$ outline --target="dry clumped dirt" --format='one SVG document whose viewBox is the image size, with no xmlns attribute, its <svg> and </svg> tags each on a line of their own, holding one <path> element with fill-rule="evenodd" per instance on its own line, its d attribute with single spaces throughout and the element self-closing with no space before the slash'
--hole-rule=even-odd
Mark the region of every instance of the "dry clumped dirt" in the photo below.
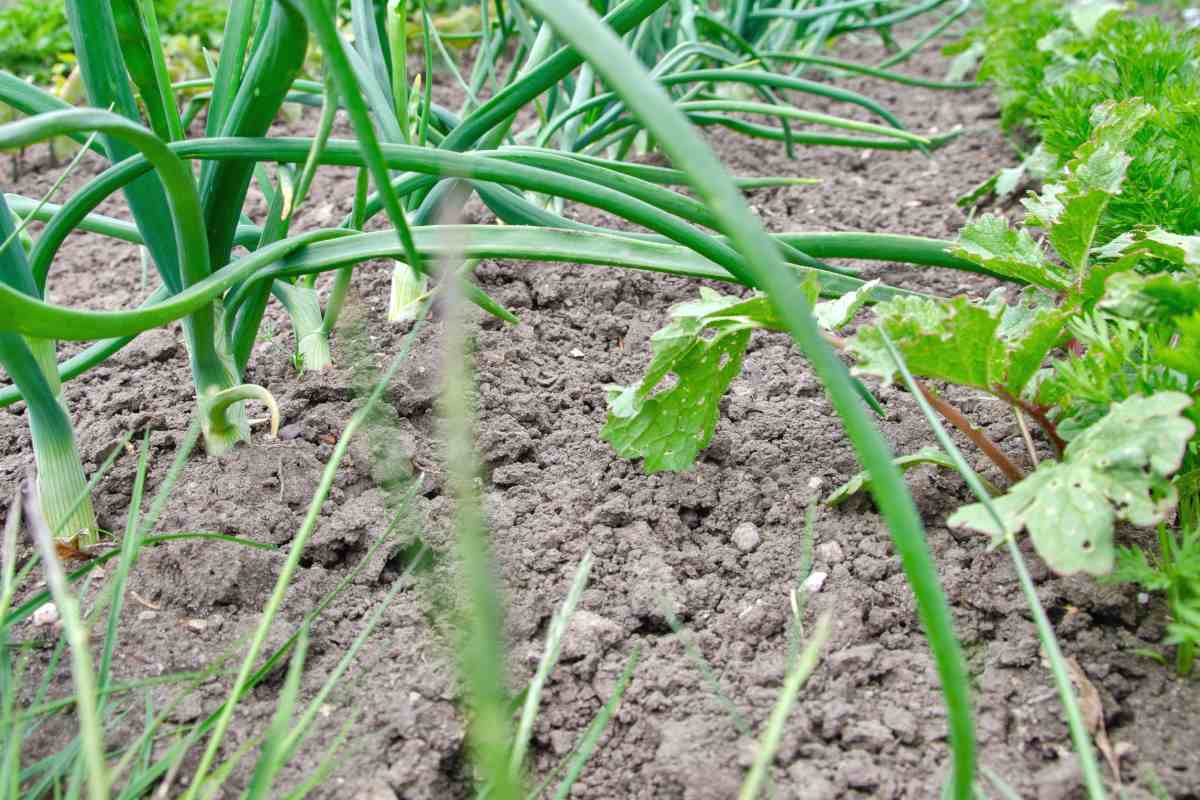
<svg viewBox="0 0 1200 800">
<path fill-rule="evenodd" d="M 855 458 L 815 377 L 784 336 L 759 335 L 725 401 L 714 441 L 688 473 L 647 476 L 600 441 L 606 384 L 637 380 L 671 304 L 695 296 L 693 281 L 584 266 L 485 261 L 475 273 L 483 289 L 522 317 L 516 328 L 478 317 L 473 320 L 482 481 L 493 549 L 507 602 L 511 686 L 521 687 L 534 671 L 548 625 L 587 550 L 596 556 L 592 576 L 544 696 L 530 757 L 542 776 L 563 758 L 611 692 L 633 650 L 642 656 L 628 693 L 573 794 L 577 798 L 726 798 L 734 796 L 753 753 L 721 695 L 757 733 L 782 685 L 806 509 L 858 470 Z M 416 798 L 466 797 L 470 786 L 453 666 L 440 620 L 453 536 L 436 419 L 441 323 L 434 314 L 389 390 L 383 410 L 344 462 L 269 645 L 280 644 L 324 594 L 360 566 L 349 587 L 314 624 L 303 698 L 316 692 L 421 541 L 434 552 L 434 565 L 400 593 L 283 779 L 302 781 L 351 714 L 358 720 L 321 797 Z M 827 611 L 835 622 L 823 660 L 801 693 L 771 774 L 777 798 L 935 798 L 948 770 L 946 728 L 936 674 L 887 530 L 868 501 L 816 514 L 814 568 L 829 576 L 807 605 L 805 626 Z M 218 461 L 192 455 L 158 529 L 217 530 L 287 548 L 370 370 L 395 354 L 408 327 L 387 324 L 388 264 L 361 266 L 330 371 L 296 375 L 286 317 L 273 310 L 247 376 L 276 395 L 286 424 L 278 441 L 256 440 Z M 754 190 L 749 200 L 773 230 L 867 230 L 952 238 L 965 219 L 952 200 L 1014 158 L 995 128 L 995 108 L 986 89 L 952 94 L 850 79 L 920 132 L 964 126 L 972 131 L 934 154 L 803 149 L 790 161 L 780 146 L 710 128 L 710 139 L 735 174 L 817 176 L 820 186 Z M 959 478 L 925 468 L 909 476 L 970 665 L 982 761 L 1029 798 L 1082 798 L 1067 729 L 1011 564 L 981 538 L 946 529 L 945 516 L 969 497 Z M 1140 602 L 1134 589 L 1054 577 L 1030 554 L 1038 589 L 1067 655 L 1076 658 L 1100 694 L 1109 738 L 1120 748 L 1127 797 L 1149 797 L 1144 776 L 1151 771 L 1174 798 L 1200 797 L 1200 762 L 1195 753 L 1200 691 L 1135 651 L 1161 641 L 1166 618 L 1159 601 Z M 121 681 L 202 669 L 238 647 L 256 622 L 286 553 L 199 541 L 144 551 L 129 585 L 145 602 L 128 603 L 113 674 Z M 184 345 L 176 327 L 149 333 L 66 388 L 88 470 L 96 469 L 123 432 L 150 430 L 152 492 L 161 480 L 190 421 L 193 399 Z M 133 306 L 145 296 L 137 253 L 124 244 L 74 234 L 50 274 L 53 298 L 81 308 Z M 905 393 L 882 387 L 885 433 L 896 451 L 909 452 L 933 441 L 920 413 Z M 982 293 L 990 287 L 975 275 L 865 264 L 865 274 L 926 291 Z M 949 395 L 1021 464 L 1026 459 L 1014 421 L 995 402 L 965 391 Z M 22 405 L 0 412 L 0 485 L 14 486 L 30 453 Z M 336 220 L 350 209 L 353 174 L 322 171 L 303 217 L 308 225 Z M 134 458 L 124 457 L 100 486 L 95 499 L 103 526 L 122 531 L 133 482 Z M 227 753 L 263 730 L 273 713 L 278 676 L 239 705 Z M 228 679 L 215 676 L 174 707 L 171 722 L 189 722 L 215 709 Z M 32 756 L 67 742 L 74 721 L 64 715 L 47 721 L 28 744 Z M 387 544 L 362 563 L 395 514 L 409 475 L 425 480 Z M 35 152 L 15 190 L 38 196 L 57 175 Z M 668 608 L 718 676 L 719 695 L 670 629 Z M 946 63 L 933 51 L 907 65 L 910 72 L 940 78 Z M 45 659 L 53 645 L 45 629 L 29 629 Z M 847 43 L 846 55 L 878 55 L 873 43 Z M 159 707 L 179 693 L 174 687 L 154 691 Z M 474 202 L 467 214 L 483 222 L 491 216 Z M 800 97 L 803 106 L 855 113 Z M 587 209 L 569 209 L 584 220 L 606 221 Z M 64 670 L 53 693 L 70 690 Z M 228 796 L 249 776 L 235 773 Z"/>
</svg>

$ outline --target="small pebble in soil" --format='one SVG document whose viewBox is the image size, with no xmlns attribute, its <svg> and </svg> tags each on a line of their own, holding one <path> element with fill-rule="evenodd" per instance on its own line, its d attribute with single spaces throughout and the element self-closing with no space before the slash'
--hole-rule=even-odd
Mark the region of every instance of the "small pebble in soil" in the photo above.
<svg viewBox="0 0 1200 800">
<path fill-rule="evenodd" d="M 743 522 L 736 527 L 731 537 L 734 544 L 740 551 L 748 553 L 753 551 L 758 547 L 761 542 L 761 537 L 759 532 L 757 526 L 750 522 Z"/>
<path fill-rule="evenodd" d="M 839 563 L 844 560 L 844 552 L 842 547 L 838 541 L 829 541 L 819 545 L 814 549 L 818 560 L 827 565 L 833 565 Z"/>
<path fill-rule="evenodd" d="M 815 594 L 821 590 L 828 576 L 827 572 L 815 571 L 810 574 L 801 584 L 802 589 L 811 594 Z"/>
<path fill-rule="evenodd" d="M 789 769 L 788 774 L 795 784 L 795 793 L 791 796 L 799 800 L 831 800 L 841 796 L 836 786 L 822 775 L 813 775 L 811 767 L 799 761 Z"/>
<path fill-rule="evenodd" d="M 32 618 L 32 624 L 36 627 L 50 626 L 56 624 L 59 620 L 59 613 L 56 605 L 52 601 L 44 604 L 34 611 Z"/>
<path fill-rule="evenodd" d="M 185 627 L 196 633 L 200 633 L 206 630 L 207 624 L 204 620 L 193 618 L 185 621 Z"/>
<path fill-rule="evenodd" d="M 278 434 L 278 439 L 285 441 L 294 440 L 302 437 L 303 433 L 303 426 L 299 422 L 281 427 Z"/>
<path fill-rule="evenodd" d="M 138 614 L 137 618 L 139 622 L 148 622 L 154 620 L 157 616 L 157 612 L 150 610 L 144 610 Z"/>
</svg>

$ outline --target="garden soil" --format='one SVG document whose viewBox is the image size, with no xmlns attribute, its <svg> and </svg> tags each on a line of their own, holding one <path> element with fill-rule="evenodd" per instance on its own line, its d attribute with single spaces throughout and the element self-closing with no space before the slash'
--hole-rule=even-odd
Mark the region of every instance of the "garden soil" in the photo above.
<svg viewBox="0 0 1200 800">
<path fill-rule="evenodd" d="M 595 557 L 590 579 L 546 689 L 530 747 L 535 776 L 546 777 L 564 759 L 605 702 L 633 653 L 640 653 L 632 684 L 571 796 L 582 798 L 734 798 L 784 678 L 809 509 L 815 509 L 812 569 L 826 576 L 818 592 L 800 589 L 803 630 L 830 614 L 833 633 L 786 726 L 770 776 L 774 798 L 934 798 L 948 775 L 947 727 L 934 665 L 888 531 L 867 499 L 833 509 L 816 503 L 859 469 L 853 452 L 817 379 L 786 336 L 758 335 L 726 399 L 712 444 L 686 473 L 648 475 L 601 442 L 606 385 L 635 382 L 648 362 L 650 336 L 698 286 L 688 280 L 585 266 L 485 261 L 475 271 L 480 286 L 522 318 L 518 327 L 472 317 L 483 499 L 506 612 L 510 686 L 518 691 L 534 673 L 549 625 L 587 551 Z M 361 439 L 351 443 L 268 644 L 278 646 L 342 579 L 350 584 L 315 621 L 300 694 L 312 699 L 422 542 L 433 552 L 433 567 L 408 579 L 339 686 L 321 705 L 313 732 L 281 778 L 296 786 L 316 768 L 347 722 L 353 725 L 317 798 L 466 798 L 471 783 L 446 616 L 448 579 L 454 574 L 452 505 L 446 494 L 437 406 L 442 325 L 435 310 Z M 192 454 L 157 526 L 158 531 L 219 531 L 280 548 L 272 551 L 214 542 L 176 542 L 145 550 L 132 576 L 113 670 L 120 683 L 237 663 L 342 430 L 361 401 L 364 384 L 399 350 L 412 325 L 386 322 L 389 264 L 361 266 L 328 371 L 296 373 L 287 318 L 272 310 L 247 375 L 277 397 L 285 425 L 275 441 L 258 428 L 253 442 L 218 460 Z M 736 174 L 814 176 L 820 185 L 751 191 L 748 199 L 772 230 L 884 231 L 952 239 L 966 218 L 953 199 L 1016 158 L 996 128 L 996 109 L 987 91 L 939 92 L 862 80 L 847 81 L 896 111 L 918 133 L 964 127 L 968 133 L 934 154 L 802 149 L 790 160 L 779 145 L 710 129 L 711 142 Z M 944 519 L 970 496 L 957 476 L 923 467 L 908 475 L 969 664 L 981 761 L 1027 798 L 1082 798 L 1079 772 L 1052 679 L 1010 560 L 980 536 L 947 529 Z M 1128 798 L 1148 797 L 1156 781 L 1172 798 L 1200 797 L 1200 689 L 1139 651 L 1160 649 L 1167 619 L 1162 602 L 1127 587 L 1053 576 L 1026 547 L 1040 595 L 1062 645 L 1094 689 Z M 151 493 L 158 487 L 188 427 L 195 401 L 178 325 L 149 333 L 65 388 L 88 471 L 96 470 L 125 432 L 149 432 Z M 51 273 L 52 298 L 78 308 L 129 308 L 146 297 L 139 256 L 131 246 L 76 233 L 66 244 Z M 176 683 L 150 691 L 171 724 L 190 723 L 218 707 L 231 678 L 218 672 L 188 694 Z M 862 264 L 866 275 L 933 292 L 981 294 L 993 288 L 974 275 L 885 264 Z M 911 452 L 934 441 L 927 424 L 904 391 L 876 387 L 888 415 L 881 425 L 896 452 Z M 953 390 L 949 396 L 1019 463 L 1029 463 L 1015 421 L 994 399 Z M 224 752 L 228 756 L 266 731 L 282 678 L 278 672 L 239 705 Z M 0 485 L 6 498 L 25 470 L 30 450 L 22 404 L 0 412 Z M 350 210 L 354 174 L 333 169 L 319 175 L 300 224 L 332 224 Z M 137 459 L 125 454 L 95 492 L 104 527 L 123 531 Z M 74 719 L 65 714 L 47 719 L 28 739 L 29 759 L 55 751 L 74 733 Z M 16 189 L 38 197 L 58 175 L 43 149 L 28 152 Z M 133 710 L 110 734 L 116 744 L 140 733 L 143 698 L 126 695 Z M 43 666 L 52 652 L 52 628 L 28 626 L 25 634 Z M 947 63 L 934 51 L 905 66 L 912 73 L 941 78 Z M 843 42 L 845 55 L 879 59 L 874 42 Z M 856 116 L 855 110 L 798 97 L 799 105 Z M 412 475 L 423 481 L 389 532 Z M 235 771 L 222 796 L 238 796 L 249 766 Z M 69 674 L 60 666 L 50 695 L 70 694 Z M 567 207 L 580 220 L 616 225 L 591 210 Z M 491 219 L 477 201 L 467 207 L 468 220 Z M 88 159 L 71 186 L 99 169 Z M 311 114 L 289 129 L 311 130 Z"/>
</svg>

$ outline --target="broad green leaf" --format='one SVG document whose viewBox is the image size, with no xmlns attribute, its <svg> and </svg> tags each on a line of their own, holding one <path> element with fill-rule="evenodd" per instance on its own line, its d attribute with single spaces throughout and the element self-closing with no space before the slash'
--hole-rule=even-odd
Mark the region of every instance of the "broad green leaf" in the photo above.
<svg viewBox="0 0 1200 800">
<path fill-rule="evenodd" d="M 600 435 L 624 458 L 643 458 L 646 472 L 686 470 L 711 439 L 719 416 L 719 401 L 739 371 L 753 330 L 784 330 L 766 296 L 757 296 L 744 300 L 701 287 L 699 299 L 675 305 L 671 310 L 672 322 L 651 337 L 653 358 L 642 381 L 632 386 L 608 386 L 608 419 Z M 846 324 L 867 301 L 878 282 L 871 282 L 835 300 L 816 302 L 822 287 L 811 273 L 799 287 L 810 303 L 815 303 L 814 312 L 819 324 L 828 331 Z M 864 388 L 865 401 L 873 400 Z"/>
<path fill-rule="evenodd" d="M 1082 571 L 1097 575 L 1111 571 L 1114 562 L 1113 525 L 1119 519 L 1144 527 L 1161 522 L 1177 501 L 1177 492 L 1168 477 L 1179 467 L 1195 425 L 1181 414 L 1193 401 L 1179 392 L 1162 392 L 1149 397 L 1137 396 L 1112 406 L 1107 415 L 1078 436 L 1068 446 L 1060 463 L 1043 462 L 1038 469 L 993 503 L 1006 529 L 997 531 L 992 515 L 979 503 L 966 506 L 950 517 L 949 526 L 976 530 L 999 537 L 1027 529 L 1036 548 L 1052 569 L 1065 575 Z"/>
<path fill-rule="evenodd" d="M 1147 322 L 1165 323 L 1177 317 L 1186 316 L 1200 310 L 1200 279 L 1189 275 L 1171 274 L 1142 275 L 1131 272 L 1122 272 L 1111 277 L 1106 284 L 1105 296 L 1098 303 L 1099 308 L 1121 317 Z"/>
<path fill-rule="evenodd" d="M 1089 259 L 1100 222 L 1113 196 L 1120 193 L 1126 170 L 1132 159 L 1124 151 L 1153 109 L 1137 100 L 1119 103 L 1108 102 L 1101 105 L 1092 114 L 1093 131 L 1088 141 L 1079 147 L 1067 165 L 1065 179 L 1045 186 L 1041 194 L 1028 197 L 1023 202 L 1028 212 L 1025 223 L 1045 229 L 1053 249 L 1071 270 L 1070 286 L 1080 293 L 1088 279 Z"/>
<path fill-rule="evenodd" d="M 1113 194 L 1098 190 L 1070 193 L 1068 187 L 1060 184 L 1051 184 L 1044 188 L 1042 195 L 1025 199 L 1023 203 L 1030 213 L 1025 222 L 1048 230 L 1049 241 L 1063 261 L 1072 268 L 1076 278 L 1081 276 L 1087 265 L 1087 260 L 1100 220 Z M 1118 158 L 1127 163 L 1129 158 L 1119 153 Z"/>
<path fill-rule="evenodd" d="M 1118 14 L 1124 11 L 1126 4 L 1110 0 L 1076 0 L 1070 7 L 1070 20 L 1083 36 L 1090 39 L 1095 35 L 1097 29 L 1102 21 L 1111 14 Z"/>
<path fill-rule="evenodd" d="M 1128 260 L 1147 256 L 1164 260 L 1181 267 L 1200 267 L 1200 236 L 1193 236 L 1174 234 L 1157 227 L 1138 227 L 1121 235 L 1096 251 L 1096 255 L 1102 258 Z"/>
<path fill-rule="evenodd" d="M 956 468 L 953 462 L 940 447 L 926 446 L 916 452 L 893 459 L 893 463 L 904 472 L 922 465 L 931 464 L 950 469 Z M 861 471 L 837 488 L 824 500 L 825 504 L 832 507 L 840 505 L 851 497 L 870 488 L 871 483 L 870 474 L 866 471 Z"/>
<path fill-rule="evenodd" d="M 631 386 L 607 386 L 609 417 L 600 435 L 624 458 L 642 457 L 647 473 L 665 470 L 679 471 L 687 468 L 710 441 L 718 419 L 720 399 L 739 371 L 753 329 L 773 324 L 775 317 L 765 296 L 743 301 L 702 287 L 700 300 L 677 304 L 671 311 L 673 321 L 651 337 L 653 359 L 642 382 Z M 673 385 L 662 385 L 673 375 Z"/>
<path fill-rule="evenodd" d="M 1047 288 L 1061 290 L 1069 286 L 1070 274 L 1048 259 L 1041 246 L 1029 232 L 1011 228 L 1005 219 L 996 215 L 986 214 L 966 224 L 960 232 L 958 243 L 952 251 L 954 255 L 970 260 L 995 273 Z"/>
<path fill-rule="evenodd" d="M 1025 291 L 1014 306 L 1003 302 L 1002 291 L 996 293 L 984 304 L 975 304 L 965 297 L 944 300 L 928 298 L 898 297 L 876 307 L 877 326 L 864 327 L 848 343 L 848 348 L 857 360 L 855 374 L 873 375 L 890 382 L 899 371 L 880 333 L 881 326 L 888 334 L 915 375 L 979 388 L 991 392 L 1001 389 L 1017 397 L 1041 365 L 1047 353 L 1063 338 L 1065 324 L 1074 311 L 1070 308 L 1056 308 L 1046 295 L 1034 289 Z"/>
<path fill-rule="evenodd" d="M 839 330 L 850 322 L 859 310 L 865 306 L 872 298 L 872 291 L 880 285 L 880 281 L 872 280 L 855 290 L 832 300 L 817 302 L 814 307 L 814 314 L 819 325 L 826 330 L 833 331 Z"/>
</svg>

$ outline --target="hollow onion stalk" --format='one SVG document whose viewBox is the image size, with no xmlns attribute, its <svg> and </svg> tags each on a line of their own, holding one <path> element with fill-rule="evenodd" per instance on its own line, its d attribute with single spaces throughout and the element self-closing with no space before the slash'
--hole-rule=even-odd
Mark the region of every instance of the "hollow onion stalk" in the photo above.
<svg viewBox="0 0 1200 800">
<path fill-rule="evenodd" d="M 26 338 L 14 333 L 0 333 L 0 363 L 26 402 L 36 468 L 37 494 L 43 515 L 56 536 L 74 540 L 83 545 L 95 544 L 99 531 L 69 415 L 61 397 L 61 389 L 53 339 L 37 337 Z M 0 253 L 0 282 L 24 295 L 40 299 L 41 294 L 33 279 L 23 247 L 16 233 L 12 215 L 2 194 L 0 194 L 0 240 L 8 243 Z"/>
<path fill-rule="evenodd" d="M 280 164 L 278 168 L 278 188 L 271 204 L 268 223 L 264 228 L 258 242 L 258 248 L 287 236 L 297 210 L 306 198 L 333 126 L 337 108 L 337 94 L 327 77 L 323 89 L 323 102 L 316 132 L 298 178 L 294 178 L 291 165 Z M 285 308 L 291 321 L 295 343 L 295 358 L 301 369 L 319 371 L 333 363 L 329 339 L 333 326 L 325 326 L 325 318 L 312 275 L 302 281 L 275 280 L 270 286 L 270 292 Z M 244 369 L 257 334 L 267 298 L 265 283 L 256 295 L 256 306 L 242 312 L 235 330 L 234 339 L 239 369 Z M 339 303 L 342 295 L 334 293 L 334 301 Z"/>
<path fill-rule="evenodd" d="M 396 116 L 401 140 L 404 144 L 411 144 L 414 139 L 411 121 L 418 116 L 414 112 L 414 106 L 421 96 L 420 83 L 415 84 L 410 92 L 407 68 L 407 26 L 408 0 L 389 0 L 386 10 L 386 32 L 392 57 L 391 86 L 395 98 L 393 109 Z M 421 299 L 428 289 L 428 276 L 418 273 L 407 263 L 398 260 L 393 267 L 388 302 L 387 319 L 392 322 L 413 320 Z M 356 210 L 361 210 L 365 204 L 365 193 L 356 195 Z M 356 228 L 361 229 L 363 220 L 357 220 Z"/>
<path fill-rule="evenodd" d="M 113 108 L 115 113 L 96 111 L 65 111 L 21 121 L 33 124 L 27 132 L 36 141 L 42 124 L 53 126 L 55 117 L 63 130 L 75 132 L 100 131 L 106 152 L 114 163 L 139 153 L 152 160 L 159 176 L 145 176 L 124 187 L 133 216 L 164 283 L 175 293 L 206 277 L 212 272 L 211 249 L 199 190 L 190 169 L 167 149 L 163 141 L 139 124 L 140 112 L 131 90 L 129 70 L 139 70 L 136 62 L 125 60 L 136 48 L 122 47 L 111 5 L 67 0 L 68 19 L 79 58 L 81 72 L 92 106 Z M 190 315 L 184 325 L 206 446 L 209 454 L 220 454 L 248 436 L 250 430 L 241 401 L 255 399 L 267 404 L 274 424 L 279 414 L 271 395 L 261 387 L 240 383 L 221 319 L 221 307 L 214 302 Z M 137 76 L 139 86 L 158 78 L 150 74 Z M 161 47 L 161 43 L 147 41 L 143 29 L 141 43 L 150 48 Z"/>
<path fill-rule="evenodd" d="M 71 539 L 84 546 L 93 544 L 98 540 L 99 532 L 70 418 L 26 341 L 20 335 L 0 332 L 0 364 L 21 392 L 26 403 L 37 474 L 38 495 L 43 514 L 57 538 Z M 84 498 L 81 503 L 75 503 L 80 496 Z"/>
</svg>

